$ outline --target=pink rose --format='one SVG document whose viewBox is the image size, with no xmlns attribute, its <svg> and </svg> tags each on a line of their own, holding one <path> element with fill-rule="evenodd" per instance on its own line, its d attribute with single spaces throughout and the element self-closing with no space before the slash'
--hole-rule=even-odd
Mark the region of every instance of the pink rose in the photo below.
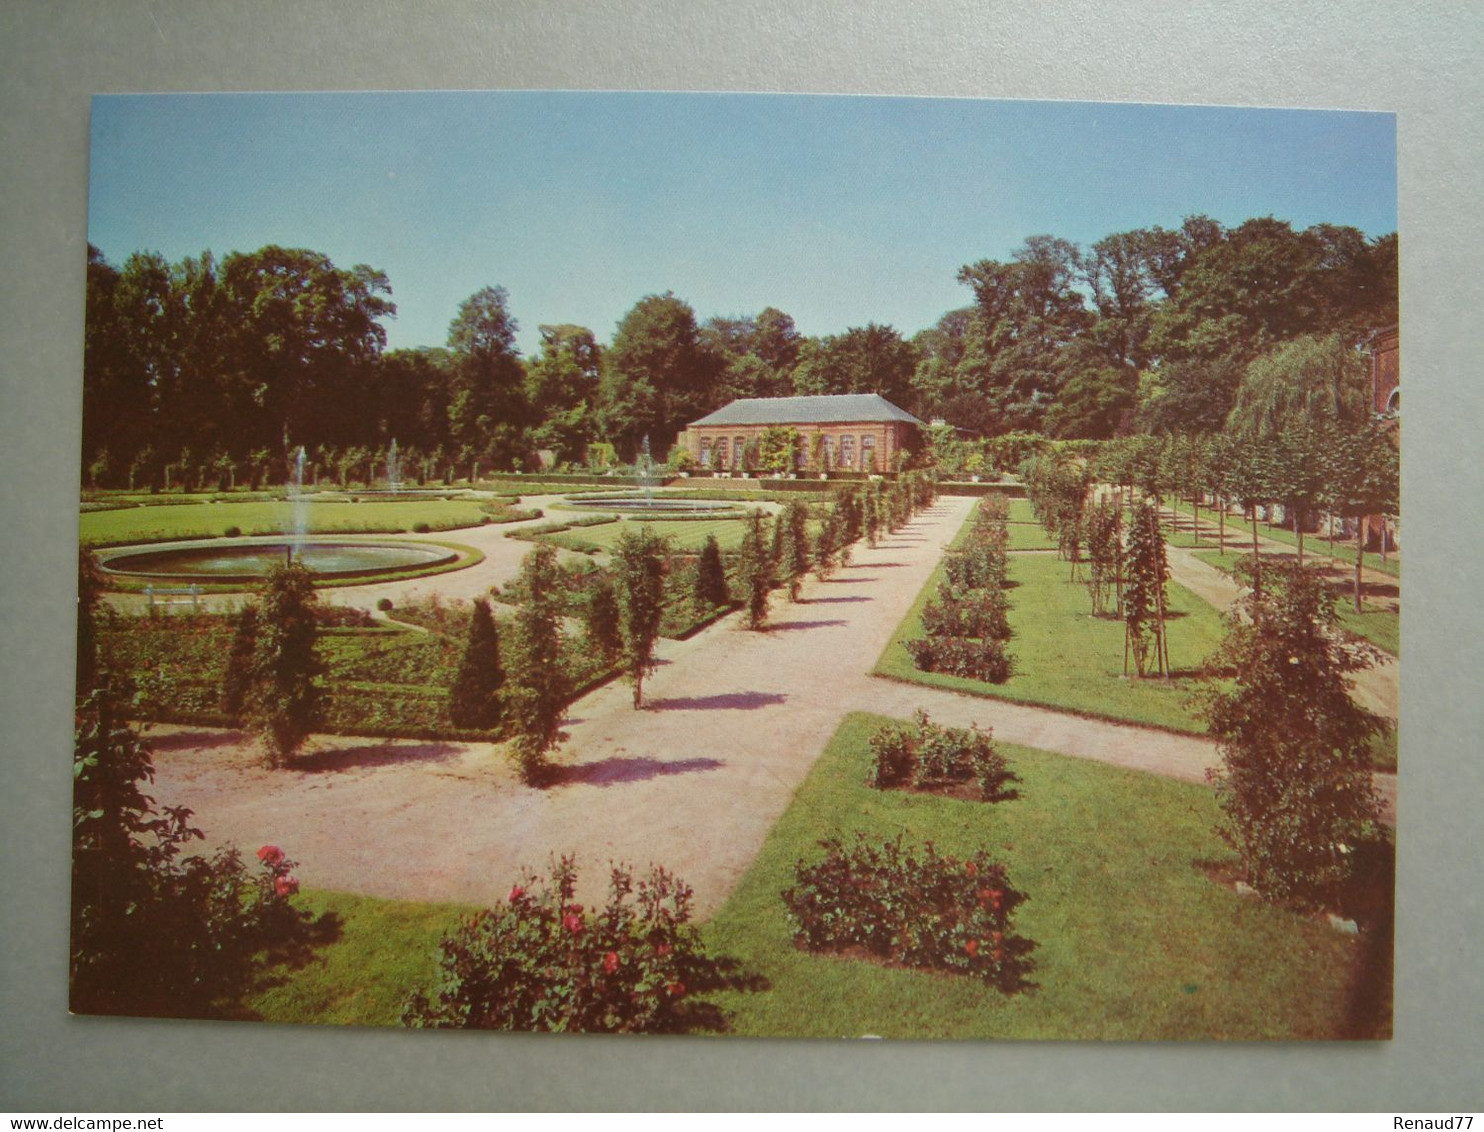
<svg viewBox="0 0 1484 1132">
<path fill-rule="evenodd" d="M 296 877 L 290 875 L 275 878 L 275 891 L 278 896 L 284 898 L 294 895 L 299 891 L 299 883 Z"/>
<path fill-rule="evenodd" d="M 580 934 L 584 928 L 584 924 L 581 916 L 574 913 L 568 913 L 563 920 L 563 925 L 567 930 L 573 934 Z"/>
<path fill-rule="evenodd" d="M 509 896 L 509 902 L 514 903 L 520 899 L 525 895 L 525 889 L 518 884 L 512 887 Z"/>
<path fill-rule="evenodd" d="M 271 867 L 275 866 L 284 860 L 285 855 L 281 849 L 273 845 L 264 845 L 257 852 L 258 859 Z"/>
</svg>

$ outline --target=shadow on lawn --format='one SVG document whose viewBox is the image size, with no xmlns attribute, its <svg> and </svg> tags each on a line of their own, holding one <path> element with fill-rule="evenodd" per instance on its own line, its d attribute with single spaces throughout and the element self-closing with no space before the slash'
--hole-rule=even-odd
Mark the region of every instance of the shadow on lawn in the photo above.
<svg viewBox="0 0 1484 1132">
<path fill-rule="evenodd" d="M 700 697 L 679 697 L 649 700 L 644 707 L 654 711 L 726 710 L 753 710 L 786 702 L 787 696 L 781 693 L 749 692 L 739 692 Z"/>
</svg>

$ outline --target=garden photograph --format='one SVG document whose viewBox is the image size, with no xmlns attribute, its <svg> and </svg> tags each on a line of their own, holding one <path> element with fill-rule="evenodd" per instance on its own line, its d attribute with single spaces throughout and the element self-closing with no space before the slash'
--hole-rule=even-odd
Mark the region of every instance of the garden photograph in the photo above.
<svg viewBox="0 0 1484 1132">
<path fill-rule="evenodd" d="M 1376 1041 L 1391 1038 L 1402 575 L 1396 117 L 1370 112 L 846 96 L 509 92 L 99 95 L 92 98 L 78 532 L 69 1001 L 73 1014 L 423 1029 L 885 1040 Z"/>
</svg>

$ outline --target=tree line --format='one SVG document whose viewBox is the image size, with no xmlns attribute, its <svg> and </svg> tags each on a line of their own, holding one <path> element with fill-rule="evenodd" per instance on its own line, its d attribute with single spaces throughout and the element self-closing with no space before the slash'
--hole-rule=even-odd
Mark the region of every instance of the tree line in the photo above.
<svg viewBox="0 0 1484 1132">
<path fill-rule="evenodd" d="M 172 264 L 158 253 L 135 252 L 118 267 L 88 247 L 83 457 L 85 481 L 94 486 L 253 486 L 282 479 L 286 454 L 303 445 L 317 474 L 365 480 L 395 438 L 409 479 L 533 467 L 541 450 L 566 464 L 633 458 L 645 436 L 661 455 L 688 422 L 737 397 L 874 392 L 917 414 L 986 436 L 1034 430 L 1059 438 L 1105 438 L 1132 421 L 1147 431 L 1210 431 L 1226 422 L 1251 367 L 1296 341 L 1324 339 L 1349 350 L 1397 317 L 1396 238 L 1323 223 L 1303 230 L 1269 217 L 1228 228 L 1201 215 L 1180 224 L 1112 234 L 1086 248 L 1055 236 L 1033 236 L 1006 261 L 975 260 L 957 273 L 973 300 L 912 337 L 877 322 L 811 338 L 780 309 L 703 319 L 672 292 L 644 296 L 624 315 L 605 344 L 590 327 L 542 324 L 538 351 L 523 357 L 505 289 L 486 286 L 460 304 L 443 347 L 387 350 L 384 321 L 396 313 L 387 275 L 364 264 L 342 269 L 318 251 L 271 246 L 216 258 L 208 251 Z"/>
</svg>

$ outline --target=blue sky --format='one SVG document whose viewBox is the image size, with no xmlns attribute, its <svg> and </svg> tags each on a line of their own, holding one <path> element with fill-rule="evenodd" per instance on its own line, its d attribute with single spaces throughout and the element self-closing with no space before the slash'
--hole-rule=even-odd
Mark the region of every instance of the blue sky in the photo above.
<svg viewBox="0 0 1484 1132">
<path fill-rule="evenodd" d="M 1048 232 L 1087 245 L 1110 233 L 1208 214 L 1227 224 L 1270 214 L 1302 228 L 1317 222 L 1351 225 L 1373 237 L 1396 230 L 1395 117 L 1383 113 L 827 96 L 489 92 L 99 96 L 93 100 L 88 238 L 116 265 L 134 251 L 158 251 L 167 257 L 252 250 L 270 243 L 316 249 L 343 267 L 365 262 L 388 273 L 399 314 L 386 323 L 390 347 L 441 345 L 460 302 L 484 285 L 505 286 L 528 354 L 539 344 L 539 323 L 586 324 L 605 342 L 624 313 L 644 295 L 672 290 L 705 317 L 756 313 L 769 304 L 790 313 L 805 334 L 829 334 L 876 320 L 911 335 L 972 298 L 954 276 L 966 262 L 1007 258 L 1027 236 Z"/>
</svg>

